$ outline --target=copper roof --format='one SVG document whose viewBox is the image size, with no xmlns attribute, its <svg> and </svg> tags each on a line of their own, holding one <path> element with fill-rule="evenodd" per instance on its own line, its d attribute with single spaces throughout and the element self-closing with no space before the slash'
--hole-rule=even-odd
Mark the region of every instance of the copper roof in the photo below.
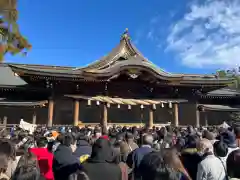
<svg viewBox="0 0 240 180">
<path fill-rule="evenodd" d="M 3 100 L 1 101 L 0 102 L 0 106 L 9 106 L 24 107 L 30 107 L 43 106 L 49 102 L 47 100 L 39 101 L 13 101 Z"/>
<path fill-rule="evenodd" d="M 13 71 L 12 71 L 10 67 L 9 67 L 5 64 L 1 64 L 0 69 L 1 74 L 0 79 L 0 85 L 1 87 L 6 86 L 23 86 L 27 84 L 27 83 L 18 76 L 15 76 Z"/>
<path fill-rule="evenodd" d="M 204 110 L 205 111 L 222 111 L 233 112 L 240 111 L 240 107 L 239 106 L 235 106 L 219 105 L 215 105 L 207 104 L 209 105 L 203 104 L 198 106 L 200 107 L 199 108 Z"/>
<path fill-rule="evenodd" d="M 210 85 L 220 85 L 221 87 L 233 82 L 233 80 L 228 78 L 219 78 L 215 76 L 211 75 L 203 75 L 187 74 L 189 75 L 181 74 L 177 74 L 169 73 L 161 69 L 155 65 L 141 54 L 139 50 L 132 43 L 128 31 L 125 31 L 121 38 L 120 43 L 107 55 L 87 66 L 78 68 L 76 67 L 45 66 L 33 65 L 9 64 L 13 71 L 20 74 L 26 74 L 35 76 L 40 77 L 65 78 L 76 78 L 86 80 L 96 80 L 107 81 L 116 75 L 126 71 L 134 69 L 138 71 L 146 71 L 148 72 L 158 79 L 162 79 L 172 81 L 172 80 L 180 82 L 178 84 L 186 85 L 187 84 Z"/>
</svg>

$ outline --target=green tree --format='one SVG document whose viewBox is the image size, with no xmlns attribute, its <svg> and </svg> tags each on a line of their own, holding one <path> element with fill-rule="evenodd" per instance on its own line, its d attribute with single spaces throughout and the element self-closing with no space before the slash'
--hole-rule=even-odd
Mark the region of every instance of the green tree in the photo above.
<svg viewBox="0 0 240 180">
<path fill-rule="evenodd" d="M 236 87 L 234 88 L 240 89 L 240 67 L 236 67 L 238 68 L 235 68 L 227 70 L 221 70 L 217 71 L 217 76 L 222 78 L 226 78 L 226 77 L 235 79 L 234 84 L 231 84 L 228 86 L 232 87 Z M 233 122 L 240 121 L 240 112 L 231 112 L 230 115 L 230 117 Z"/>
<path fill-rule="evenodd" d="M 8 53 L 12 54 L 13 55 L 21 53 L 21 54 L 26 55 L 27 50 L 31 49 L 31 46 L 26 38 L 21 35 L 17 22 L 18 18 L 17 1 L 18 0 L 0 0 L 0 61 L 4 61 L 4 55 Z"/>
<path fill-rule="evenodd" d="M 240 77 L 239 66 L 238 68 L 234 68 L 229 70 L 220 70 L 216 72 L 218 73 L 216 73 L 218 77 L 223 78 L 232 78 L 234 79 L 234 83 L 229 85 L 230 87 L 234 87 L 238 89 L 240 89 Z"/>
<path fill-rule="evenodd" d="M 239 121 L 240 121 L 240 112 L 231 112 L 230 116 L 232 121 L 234 122 Z"/>
</svg>

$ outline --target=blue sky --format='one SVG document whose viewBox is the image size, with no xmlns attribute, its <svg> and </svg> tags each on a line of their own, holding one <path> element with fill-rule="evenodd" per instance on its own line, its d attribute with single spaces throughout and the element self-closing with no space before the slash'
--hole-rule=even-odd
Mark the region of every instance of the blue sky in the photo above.
<svg viewBox="0 0 240 180">
<path fill-rule="evenodd" d="M 107 54 L 114 47 L 119 43 L 120 37 L 126 27 L 128 28 L 133 42 L 142 53 L 150 60 L 163 69 L 170 72 L 195 73 L 211 73 L 220 68 L 232 67 L 240 63 L 239 55 L 240 51 L 240 5 L 238 0 L 230 0 L 226 1 L 216 0 L 150 0 L 146 1 L 142 0 L 123 0 L 119 1 L 107 0 L 63 0 L 20 0 L 18 5 L 20 30 L 29 40 L 33 47 L 26 57 L 7 55 L 7 62 L 55 65 L 78 66 L 84 66 L 94 61 Z"/>
</svg>

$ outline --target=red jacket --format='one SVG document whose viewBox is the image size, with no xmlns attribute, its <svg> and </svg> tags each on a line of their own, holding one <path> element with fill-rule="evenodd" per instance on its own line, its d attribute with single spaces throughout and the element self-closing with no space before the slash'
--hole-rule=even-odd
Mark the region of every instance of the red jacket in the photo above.
<svg viewBox="0 0 240 180">
<path fill-rule="evenodd" d="M 110 140 L 108 136 L 107 135 L 103 135 L 99 137 L 101 138 L 99 139 L 103 139 Z"/>
<path fill-rule="evenodd" d="M 53 155 L 53 154 L 48 151 L 47 148 L 32 148 L 28 150 L 35 155 L 37 157 L 40 170 L 41 174 L 47 179 L 45 180 L 54 180 L 54 177 L 52 169 Z"/>
</svg>

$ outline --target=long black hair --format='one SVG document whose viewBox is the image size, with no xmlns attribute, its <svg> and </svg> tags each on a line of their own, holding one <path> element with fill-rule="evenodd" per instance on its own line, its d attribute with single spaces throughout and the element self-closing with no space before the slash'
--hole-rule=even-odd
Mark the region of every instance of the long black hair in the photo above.
<svg viewBox="0 0 240 180">
<path fill-rule="evenodd" d="M 40 173 L 40 169 L 39 169 L 36 156 L 29 152 L 26 152 L 20 159 L 18 165 L 11 179 L 14 180 L 39 180 L 41 176 Z"/>
</svg>

